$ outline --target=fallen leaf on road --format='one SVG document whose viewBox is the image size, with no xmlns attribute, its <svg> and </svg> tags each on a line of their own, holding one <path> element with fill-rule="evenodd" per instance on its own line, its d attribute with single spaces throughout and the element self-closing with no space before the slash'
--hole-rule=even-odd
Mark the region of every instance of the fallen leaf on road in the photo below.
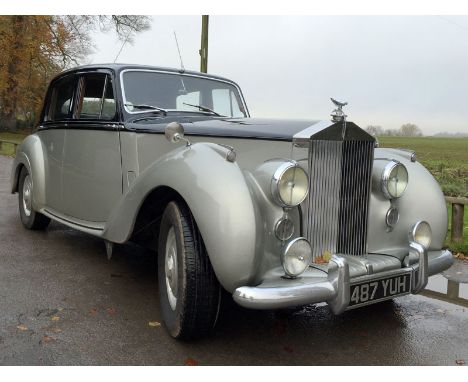
<svg viewBox="0 0 468 382">
<path fill-rule="evenodd" d="M 161 326 L 161 323 L 157 321 L 152 321 L 148 322 L 148 325 L 151 327 L 157 327 Z"/>
<path fill-rule="evenodd" d="M 22 324 L 20 325 L 18 325 L 17 328 L 18 330 L 23 331 L 27 331 L 28 329 L 28 327 Z"/>
<path fill-rule="evenodd" d="M 465 365 L 465 361 L 463 359 L 459 359 L 455 361 L 457 365 Z"/>
<path fill-rule="evenodd" d="M 109 315 L 113 315 L 117 312 L 116 311 L 114 308 L 110 307 L 106 309 L 106 310 Z"/>
<path fill-rule="evenodd" d="M 62 330 L 58 328 L 51 328 L 48 330 L 54 333 L 58 333 L 62 332 Z"/>
<path fill-rule="evenodd" d="M 54 338 L 46 335 L 44 336 L 43 337 L 41 343 L 46 344 L 52 342 L 56 341 L 55 340 Z"/>
<path fill-rule="evenodd" d="M 98 312 L 98 309 L 96 308 L 92 308 L 89 313 L 90 313 L 91 316 L 96 316 Z"/>
<path fill-rule="evenodd" d="M 185 361 L 185 365 L 188 366 L 198 366 L 199 364 L 199 362 L 191 358 L 187 358 Z"/>
<path fill-rule="evenodd" d="M 54 316 L 50 319 L 53 321 L 59 321 L 60 319 L 60 317 L 58 316 Z"/>
</svg>

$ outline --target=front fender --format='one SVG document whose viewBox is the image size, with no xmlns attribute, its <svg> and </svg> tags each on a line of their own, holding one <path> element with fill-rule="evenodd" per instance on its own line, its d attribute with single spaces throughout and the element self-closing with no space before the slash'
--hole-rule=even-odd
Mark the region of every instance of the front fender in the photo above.
<svg viewBox="0 0 468 382">
<path fill-rule="evenodd" d="M 131 235 L 138 211 L 146 197 L 153 190 L 162 186 L 170 187 L 182 196 L 190 208 L 202 236 L 214 270 L 221 284 L 228 290 L 233 290 L 238 286 L 247 284 L 252 275 L 255 252 L 256 228 L 254 208 L 252 198 L 244 176 L 237 163 L 227 161 L 217 145 L 206 143 L 196 143 L 189 147 L 179 147 L 159 159 L 142 172 L 123 197 L 112 213 L 102 236 L 109 241 L 121 243 L 127 241 Z"/>
<path fill-rule="evenodd" d="M 408 235 L 413 225 L 420 220 L 426 220 L 432 227 L 432 241 L 428 251 L 437 251 L 443 248 L 448 226 L 448 218 L 445 198 L 438 183 L 426 168 L 420 162 L 412 162 L 408 157 L 407 153 L 389 149 L 376 149 L 376 158 L 391 158 L 400 161 L 407 168 L 409 180 L 407 189 L 401 198 L 395 199 L 391 202 L 384 197 L 380 189 L 374 185 L 370 203 L 368 244 L 369 252 L 382 253 L 394 253 L 404 257 L 408 252 Z M 399 210 L 400 218 L 394 229 L 389 232 L 385 222 L 385 214 L 391 206 L 395 207 Z"/>
<path fill-rule="evenodd" d="M 18 192 L 18 181 L 21 167 L 25 166 L 30 174 L 33 184 L 33 194 L 32 205 L 35 210 L 39 210 L 45 206 L 45 168 L 43 148 L 42 142 L 38 136 L 34 134 L 27 136 L 18 148 L 12 167 L 10 178 L 11 192 L 13 193 Z"/>
</svg>

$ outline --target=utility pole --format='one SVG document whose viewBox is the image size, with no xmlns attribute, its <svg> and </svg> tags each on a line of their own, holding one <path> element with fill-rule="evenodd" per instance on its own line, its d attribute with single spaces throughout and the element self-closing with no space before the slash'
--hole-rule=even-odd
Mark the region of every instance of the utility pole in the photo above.
<svg viewBox="0 0 468 382">
<path fill-rule="evenodd" d="M 204 73 L 207 73 L 208 63 L 208 34 L 209 16 L 207 15 L 203 15 L 202 18 L 202 22 L 201 45 L 201 49 L 199 50 L 200 58 L 201 58 L 200 65 L 200 71 Z"/>
</svg>

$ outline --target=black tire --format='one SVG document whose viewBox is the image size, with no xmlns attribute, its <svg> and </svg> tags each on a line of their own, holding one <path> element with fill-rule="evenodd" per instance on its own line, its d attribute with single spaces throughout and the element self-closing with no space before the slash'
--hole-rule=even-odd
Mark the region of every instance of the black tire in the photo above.
<svg viewBox="0 0 468 382">
<path fill-rule="evenodd" d="M 33 210 L 32 206 L 31 204 L 29 210 L 25 207 L 24 198 L 24 185 L 25 181 L 29 174 L 26 168 L 27 167 L 23 167 L 20 174 L 19 178 L 18 189 L 18 197 L 19 209 L 21 221 L 24 227 L 31 230 L 42 230 L 46 229 L 50 222 L 49 218 Z M 31 186 L 29 193 L 32 194 L 32 181 Z M 29 198 L 33 198 L 30 195 Z"/>
<path fill-rule="evenodd" d="M 171 201 L 167 206 L 163 214 L 161 222 L 158 245 L 158 276 L 160 303 L 165 325 L 172 337 L 187 340 L 206 336 L 215 326 L 219 312 L 221 289 L 211 265 L 202 239 L 195 222 L 188 208 L 184 203 Z M 166 252 L 171 253 L 171 248 L 176 248 L 175 261 L 166 264 L 166 257 L 171 258 Z M 172 273 L 177 275 L 177 284 L 170 286 Z M 166 270 L 167 265 L 176 263 L 175 270 L 171 271 Z M 168 241 L 170 250 L 166 249 Z M 166 272 L 170 277 L 166 278 Z"/>
</svg>

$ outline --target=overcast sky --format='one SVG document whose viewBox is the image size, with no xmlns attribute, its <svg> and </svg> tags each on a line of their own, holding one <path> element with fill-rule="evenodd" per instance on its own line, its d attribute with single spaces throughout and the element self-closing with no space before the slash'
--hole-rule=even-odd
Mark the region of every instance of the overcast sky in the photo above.
<svg viewBox="0 0 468 382">
<path fill-rule="evenodd" d="M 398 128 L 404 123 L 411 122 L 417 124 L 427 136 L 442 131 L 468 133 L 468 16 L 306 16 L 302 17 L 252 16 L 211 16 L 210 20 L 208 72 L 230 78 L 238 83 L 242 89 L 252 116 L 309 119 L 328 119 L 333 107 L 330 97 L 349 102 L 346 110 L 349 119 L 364 127 L 371 124 L 389 128 Z M 191 70 L 199 70 L 199 57 L 201 16 L 154 16 L 151 30 L 137 36 L 133 45 L 125 44 L 117 62 L 180 67 L 173 31 L 177 33 L 185 67 Z M 112 33 L 95 35 L 96 52 L 89 57 L 89 63 L 113 62 L 122 45 Z"/>
</svg>

